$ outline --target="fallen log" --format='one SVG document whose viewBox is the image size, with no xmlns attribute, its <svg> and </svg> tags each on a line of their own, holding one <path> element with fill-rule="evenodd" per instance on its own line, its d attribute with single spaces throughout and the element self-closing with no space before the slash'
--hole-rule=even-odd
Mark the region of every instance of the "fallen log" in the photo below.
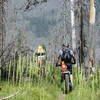
<svg viewBox="0 0 100 100">
<path fill-rule="evenodd" d="M 2 97 L 1 96 L 0 100 L 4 100 L 9 99 L 17 95 L 20 91 L 17 91 L 17 92 L 8 96 Z"/>
</svg>

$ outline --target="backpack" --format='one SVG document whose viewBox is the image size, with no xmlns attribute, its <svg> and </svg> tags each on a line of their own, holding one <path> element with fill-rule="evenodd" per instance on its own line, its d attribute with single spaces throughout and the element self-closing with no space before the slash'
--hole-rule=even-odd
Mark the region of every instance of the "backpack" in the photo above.
<svg viewBox="0 0 100 100">
<path fill-rule="evenodd" d="M 67 62 L 71 62 L 72 57 L 70 53 L 70 49 L 68 48 L 63 48 L 62 51 L 63 52 L 61 58 L 62 60 Z"/>
</svg>

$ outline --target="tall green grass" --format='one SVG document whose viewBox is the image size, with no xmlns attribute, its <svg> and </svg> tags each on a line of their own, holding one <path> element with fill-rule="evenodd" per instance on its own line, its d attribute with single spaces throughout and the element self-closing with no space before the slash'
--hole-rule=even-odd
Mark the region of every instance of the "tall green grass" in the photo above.
<svg viewBox="0 0 100 100">
<path fill-rule="evenodd" d="M 98 70 L 98 68 L 94 74 L 93 72 L 93 76 L 88 78 L 88 80 L 83 73 L 84 73 L 84 70 L 80 70 L 82 71 L 78 73 L 76 73 L 77 71 L 76 70 L 78 69 L 75 69 L 73 75 L 74 73 L 74 90 L 66 96 L 65 100 L 99 100 L 100 96 L 100 81 L 99 76 L 100 78 L 100 74 Z"/>
<path fill-rule="evenodd" d="M 12 61 L 11 61 L 5 66 L 4 67 L 6 71 L 6 81 L 1 81 L 0 84 L 1 91 L 0 92 L 0 96 L 6 96 L 11 94 L 19 90 L 20 90 L 20 93 L 16 96 L 11 98 L 10 100 L 59 100 L 59 94 L 60 96 L 63 92 L 61 89 L 60 76 L 60 68 L 54 68 L 56 67 L 48 62 L 50 61 L 47 61 L 45 66 L 46 72 L 46 77 L 40 77 L 38 71 L 39 71 L 39 67 L 38 66 L 34 61 L 32 56 L 26 55 L 28 56 L 22 56 L 24 55 L 20 54 L 17 60 L 15 59 Z M 73 72 L 74 82 L 74 87 L 73 91 L 68 94 L 65 96 L 65 100 L 99 100 L 100 94 L 100 75 L 98 67 L 96 71 L 97 72 L 93 73 L 93 76 L 87 80 L 85 76 L 84 75 L 84 70 L 78 71 L 77 72 L 77 68 L 74 68 Z"/>
</svg>

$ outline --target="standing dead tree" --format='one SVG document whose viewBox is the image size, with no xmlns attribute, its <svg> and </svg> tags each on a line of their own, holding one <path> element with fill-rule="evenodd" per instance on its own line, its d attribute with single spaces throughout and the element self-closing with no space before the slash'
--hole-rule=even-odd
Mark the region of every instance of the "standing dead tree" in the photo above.
<svg viewBox="0 0 100 100">
<path fill-rule="evenodd" d="M 70 0 L 71 12 L 71 22 L 72 34 L 72 47 L 74 51 L 76 48 L 76 40 L 75 27 L 75 16 L 74 11 L 75 13 L 74 7 L 75 9 L 74 4 L 75 4 L 74 0 Z"/>
<path fill-rule="evenodd" d="M 95 49 L 96 42 L 95 35 L 95 19 L 96 11 L 95 6 L 96 0 L 90 0 L 90 5 L 89 18 L 89 42 L 88 40 L 89 48 L 89 59 L 91 62 L 91 67 L 95 67 L 95 51 L 96 47 Z"/>
<path fill-rule="evenodd" d="M 0 0 L 0 55 L 3 55 L 4 41 L 5 31 L 4 18 L 4 0 Z M 0 58 L 0 77 L 1 75 L 1 68 L 3 60 L 3 56 L 1 57 Z"/>
<path fill-rule="evenodd" d="M 96 13 L 95 8 L 95 0 L 77 0 L 76 5 L 77 5 L 77 9 L 75 14 L 77 14 L 76 19 L 78 19 L 79 23 L 78 22 L 79 27 L 78 25 L 79 28 L 77 36 L 77 40 L 79 40 L 79 48 L 80 46 L 79 58 L 80 62 L 78 63 L 80 63 L 80 67 L 85 67 L 89 68 L 90 67 L 94 67 L 95 65 L 95 42 L 96 44 L 95 37 L 95 11 Z M 88 52 L 87 53 L 87 54 L 84 53 Z M 76 25 L 77 27 L 77 24 Z"/>
</svg>

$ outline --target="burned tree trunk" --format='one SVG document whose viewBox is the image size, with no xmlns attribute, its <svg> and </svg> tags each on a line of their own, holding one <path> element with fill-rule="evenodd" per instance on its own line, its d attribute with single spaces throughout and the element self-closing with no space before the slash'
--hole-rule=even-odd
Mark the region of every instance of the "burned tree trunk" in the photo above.
<svg viewBox="0 0 100 100">
<path fill-rule="evenodd" d="M 95 4 L 96 0 L 90 0 L 90 7 L 89 20 L 89 38 L 88 42 L 89 48 L 89 60 L 91 64 L 88 66 L 93 67 L 95 67 L 95 48 L 96 43 L 95 39 L 96 41 L 95 36 L 95 13 L 96 15 L 95 11 L 96 12 L 95 8 Z"/>
<path fill-rule="evenodd" d="M 4 5 L 3 0 L 0 0 L 0 55 L 2 53 L 3 49 L 3 43 L 4 45 L 3 41 L 4 37 L 3 38 L 4 34 L 4 10 L 3 3 Z"/>
<path fill-rule="evenodd" d="M 85 38 L 85 34 L 83 30 L 84 28 L 84 23 L 83 18 L 84 20 L 83 11 L 83 0 L 81 0 L 80 3 L 81 4 L 80 9 L 80 67 L 84 67 L 85 65 L 84 66 L 85 61 L 84 52 Z"/>
<path fill-rule="evenodd" d="M 1 75 L 1 68 L 3 60 L 3 55 L 4 41 L 4 35 L 5 31 L 4 24 L 4 0 L 0 0 L 0 56 L 1 54 L 0 59 L 0 77 Z"/>
<path fill-rule="evenodd" d="M 84 16 L 83 16 L 83 0 L 77 0 L 77 2 L 76 2 L 76 11 L 75 11 L 75 17 L 76 17 L 76 31 L 77 31 L 76 38 L 77 39 L 77 60 L 78 60 L 77 62 L 78 62 L 78 65 L 81 68 L 83 67 L 83 64 L 84 64 L 84 40 L 85 38 L 83 38 L 84 37 L 84 31 L 83 30 L 84 29 L 84 22 L 83 22 Z M 78 26 L 78 27 L 77 26 Z M 78 29 L 77 29 L 78 28 Z"/>
<path fill-rule="evenodd" d="M 89 67 L 94 67 L 95 65 L 95 41 L 96 43 L 95 38 L 95 0 L 91 0 L 87 1 L 89 0 L 86 0 L 82 1 L 84 0 L 79 0 L 80 11 L 79 15 L 80 23 L 79 22 L 80 29 L 79 36 L 80 40 L 79 47 L 79 55 L 80 67 L 85 67 L 86 71 L 88 69 L 90 70 L 91 68 Z M 87 13 L 87 15 L 84 14 Z M 85 7 L 84 5 L 85 2 Z M 86 9 L 84 8 L 87 7 Z M 89 19 L 88 17 L 89 15 Z"/>
</svg>

